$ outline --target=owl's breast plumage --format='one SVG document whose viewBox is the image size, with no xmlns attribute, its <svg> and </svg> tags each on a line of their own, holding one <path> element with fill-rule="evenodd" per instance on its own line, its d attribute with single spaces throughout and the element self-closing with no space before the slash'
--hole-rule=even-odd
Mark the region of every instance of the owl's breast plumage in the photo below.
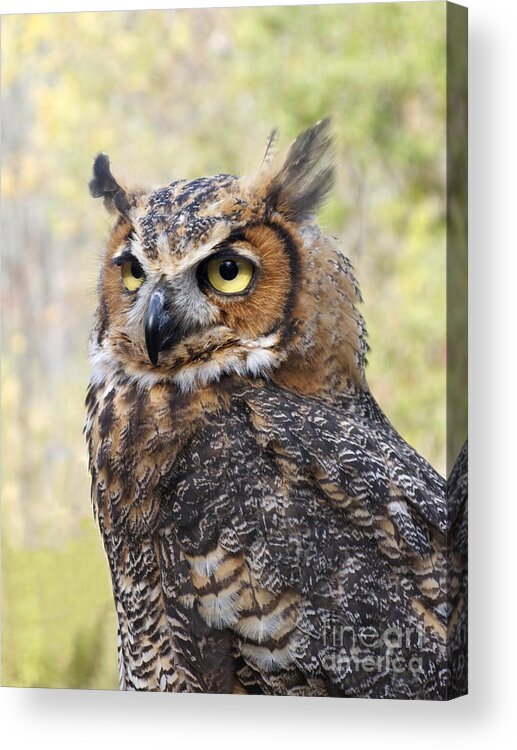
<svg viewBox="0 0 517 750">
<path fill-rule="evenodd" d="M 444 667 L 447 622 L 446 519 L 443 481 L 401 439 L 398 451 L 388 423 L 375 413 L 376 405 L 367 393 L 331 404 L 257 381 L 233 379 L 186 396 L 167 384 L 143 389 L 131 384 L 96 385 L 89 394 L 89 438 L 94 502 L 112 570 L 126 670 L 125 685 L 156 689 L 364 695 L 381 689 L 391 696 L 413 697 L 448 690 Z M 387 664 L 373 674 L 348 669 L 351 652 L 358 660 L 366 650 L 365 629 L 377 634 L 376 654 L 383 664 L 393 653 L 408 659 L 417 652 L 423 659 L 421 671 L 399 680 Z M 407 638 L 395 648 L 381 639 L 387 630 Z M 153 664 L 142 664 L 142 656 L 157 641 L 161 648 L 152 648 Z M 409 493 L 404 487 L 407 475 L 414 476 Z"/>
</svg>

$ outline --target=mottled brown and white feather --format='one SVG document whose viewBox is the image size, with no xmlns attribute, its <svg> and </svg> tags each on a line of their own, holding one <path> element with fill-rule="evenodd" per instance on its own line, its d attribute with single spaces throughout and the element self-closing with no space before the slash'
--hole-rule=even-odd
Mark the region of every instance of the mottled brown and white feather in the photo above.
<svg viewBox="0 0 517 750">
<path fill-rule="evenodd" d="M 176 182 L 151 192 L 123 190 L 112 176 L 106 156 L 97 159 L 91 189 L 116 215 L 99 280 L 99 304 L 91 341 L 92 376 L 87 398 L 87 426 L 93 502 L 111 571 L 119 628 L 120 682 L 122 689 L 444 699 L 465 691 L 465 671 L 459 660 L 466 615 L 465 455 L 448 485 L 395 431 L 372 396 L 365 377 L 366 329 L 358 307 L 362 297 L 349 260 L 315 223 L 312 215 L 329 189 L 333 176 L 329 122 L 323 121 L 296 139 L 280 169 L 268 158 L 255 176 L 243 179 L 227 175 Z M 254 266 L 253 282 L 241 295 L 222 295 L 204 281 L 200 268 L 226 252 Z M 175 329 L 153 354 L 149 342 L 149 310 L 157 300 Z M 138 289 L 125 289 L 120 267 L 125 263 L 137 263 Z M 374 668 L 355 668 L 370 659 Z"/>
</svg>

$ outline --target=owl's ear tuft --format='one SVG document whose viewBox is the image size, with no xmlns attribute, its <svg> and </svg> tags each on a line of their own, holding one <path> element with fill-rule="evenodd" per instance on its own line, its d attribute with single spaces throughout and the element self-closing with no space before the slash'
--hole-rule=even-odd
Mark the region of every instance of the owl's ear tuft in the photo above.
<svg viewBox="0 0 517 750">
<path fill-rule="evenodd" d="M 329 118 L 326 118 L 299 135 L 291 146 L 283 165 L 269 185 L 267 200 L 270 207 L 294 220 L 299 221 L 308 217 L 319 207 L 334 184 L 335 170 L 332 162 L 334 151 Z"/>
<path fill-rule="evenodd" d="M 125 216 L 128 212 L 130 207 L 128 197 L 125 191 L 116 181 L 111 172 L 109 158 L 107 154 L 101 153 L 96 157 L 93 167 L 93 177 L 89 184 L 90 195 L 95 198 L 102 197 L 104 200 L 104 204 L 108 211 L 112 213 L 116 210 Z"/>
<path fill-rule="evenodd" d="M 278 128 L 273 128 L 270 132 L 264 155 L 262 164 L 263 166 L 271 164 L 275 155 L 275 152 L 278 139 Z"/>
</svg>

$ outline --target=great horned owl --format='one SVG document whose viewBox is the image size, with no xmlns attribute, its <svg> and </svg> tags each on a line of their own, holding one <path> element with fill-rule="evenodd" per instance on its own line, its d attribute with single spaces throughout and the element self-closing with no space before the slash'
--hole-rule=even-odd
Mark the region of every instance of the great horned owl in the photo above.
<svg viewBox="0 0 517 750">
<path fill-rule="evenodd" d="M 333 183 L 330 125 L 326 119 L 300 135 L 277 167 L 269 152 L 257 173 L 244 179 L 227 174 L 175 182 L 154 190 L 124 190 L 113 177 L 107 155 L 96 157 L 90 189 L 116 217 L 100 271 L 98 308 L 91 339 L 91 380 L 87 397 L 87 426 L 93 502 L 109 563 L 117 615 L 121 689 L 445 699 L 464 690 L 462 669 L 454 667 L 465 610 L 462 501 L 448 512 L 445 482 L 396 432 L 378 406 L 365 381 L 366 333 L 359 307 L 360 292 L 349 261 L 315 223 L 314 213 Z"/>
</svg>

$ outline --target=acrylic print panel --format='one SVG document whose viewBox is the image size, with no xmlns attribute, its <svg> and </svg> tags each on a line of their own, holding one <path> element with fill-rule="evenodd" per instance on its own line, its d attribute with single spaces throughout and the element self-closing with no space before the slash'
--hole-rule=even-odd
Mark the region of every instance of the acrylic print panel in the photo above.
<svg viewBox="0 0 517 750">
<path fill-rule="evenodd" d="M 445 700 L 466 693 L 466 54 L 466 10 L 440 2 L 8 16 L 2 22 L 3 456 L 2 557 L 2 681 L 4 685 Z"/>
</svg>

